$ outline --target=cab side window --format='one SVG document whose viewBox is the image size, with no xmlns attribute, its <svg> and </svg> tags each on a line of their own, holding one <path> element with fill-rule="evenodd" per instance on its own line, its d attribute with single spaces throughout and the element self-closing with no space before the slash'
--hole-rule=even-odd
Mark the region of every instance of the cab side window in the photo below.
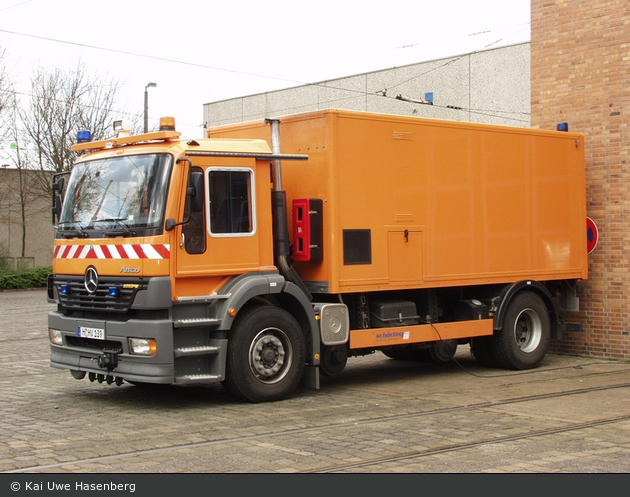
<svg viewBox="0 0 630 497">
<path fill-rule="evenodd" d="M 210 233 L 214 235 L 249 234 L 254 232 L 253 202 L 252 171 L 239 169 L 210 169 L 208 173 L 210 228 Z"/>
</svg>

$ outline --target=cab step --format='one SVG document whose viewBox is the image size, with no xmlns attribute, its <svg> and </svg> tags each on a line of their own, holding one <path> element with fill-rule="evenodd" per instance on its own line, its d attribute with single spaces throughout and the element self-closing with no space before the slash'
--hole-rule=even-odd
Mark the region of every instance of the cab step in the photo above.
<svg viewBox="0 0 630 497">
<path fill-rule="evenodd" d="M 175 357 L 198 356 L 211 355 L 218 354 L 221 348 L 217 346 L 197 346 L 195 347 L 191 347 L 175 348 L 174 353 Z"/>
</svg>

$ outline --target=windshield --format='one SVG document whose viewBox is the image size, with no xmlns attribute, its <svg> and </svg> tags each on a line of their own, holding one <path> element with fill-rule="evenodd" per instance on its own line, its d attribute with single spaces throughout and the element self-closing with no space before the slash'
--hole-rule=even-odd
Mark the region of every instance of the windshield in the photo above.
<svg viewBox="0 0 630 497">
<path fill-rule="evenodd" d="M 167 154 L 146 154 L 102 159 L 79 163 L 74 166 L 65 196 L 59 226 L 63 230 L 115 229 L 120 230 L 134 230 L 138 228 L 162 228 L 168 181 L 173 157 Z"/>
</svg>

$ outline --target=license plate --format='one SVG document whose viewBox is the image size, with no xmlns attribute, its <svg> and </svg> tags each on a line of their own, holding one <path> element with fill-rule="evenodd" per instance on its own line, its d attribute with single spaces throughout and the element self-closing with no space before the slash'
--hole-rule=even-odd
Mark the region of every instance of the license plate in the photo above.
<svg viewBox="0 0 630 497">
<path fill-rule="evenodd" d="M 96 339 L 101 340 L 105 340 L 105 331 L 104 329 L 88 327 L 78 327 L 78 331 L 77 334 L 79 337 Z"/>
</svg>

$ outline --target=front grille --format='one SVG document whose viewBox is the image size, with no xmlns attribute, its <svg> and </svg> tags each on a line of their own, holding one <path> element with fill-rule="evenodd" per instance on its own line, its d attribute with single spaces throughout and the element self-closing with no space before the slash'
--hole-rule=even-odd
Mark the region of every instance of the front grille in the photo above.
<svg viewBox="0 0 630 497">
<path fill-rule="evenodd" d="M 143 278 L 128 278 L 100 277 L 96 292 L 91 294 L 85 289 L 83 276 L 63 276 L 55 275 L 53 283 L 57 291 L 61 307 L 65 311 L 106 312 L 114 312 L 123 313 L 128 312 L 134 300 L 136 293 L 147 288 L 148 282 Z M 113 286 L 118 289 L 118 296 L 110 296 L 110 290 Z M 66 292 L 62 292 L 61 288 L 65 285 Z"/>
</svg>

